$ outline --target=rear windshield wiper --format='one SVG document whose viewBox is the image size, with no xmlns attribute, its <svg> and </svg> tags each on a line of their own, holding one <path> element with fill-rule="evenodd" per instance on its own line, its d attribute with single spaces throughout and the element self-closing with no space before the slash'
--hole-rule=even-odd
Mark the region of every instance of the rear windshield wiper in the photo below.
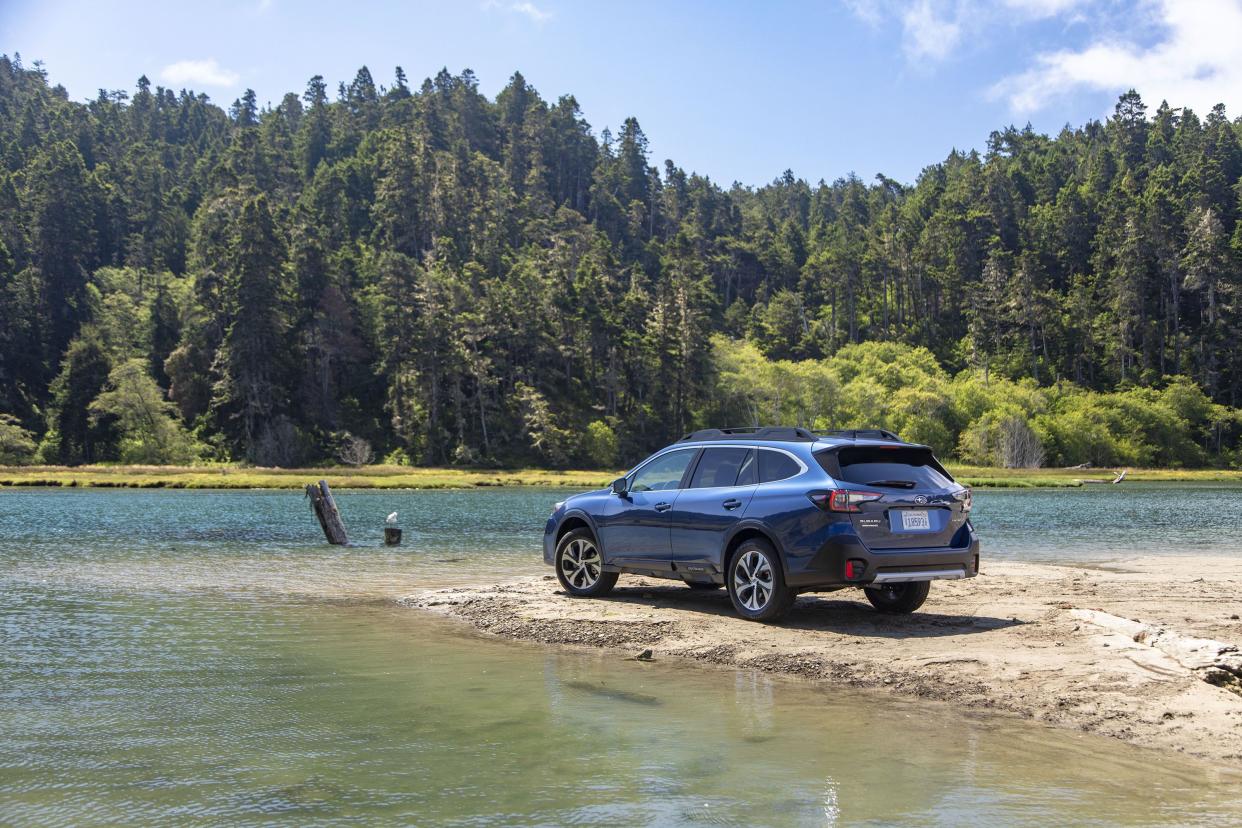
<svg viewBox="0 0 1242 828">
<path fill-rule="evenodd" d="M 903 480 L 882 480 L 878 481 L 872 481 L 863 485 L 871 486 L 892 488 L 913 489 L 916 485 L 915 481 Z"/>
</svg>

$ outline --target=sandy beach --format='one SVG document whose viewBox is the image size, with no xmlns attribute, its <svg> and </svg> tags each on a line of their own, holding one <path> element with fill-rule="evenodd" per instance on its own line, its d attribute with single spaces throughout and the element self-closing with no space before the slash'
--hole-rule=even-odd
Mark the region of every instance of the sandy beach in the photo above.
<svg viewBox="0 0 1242 828">
<path fill-rule="evenodd" d="M 788 618 L 779 625 L 756 624 L 734 616 L 724 591 L 698 592 L 672 581 L 625 577 L 606 599 L 572 599 L 563 593 L 551 573 L 492 585 L 425 592 L 404 599 L 408 605 L 453 616 L 484 632 L 507 638 L 572 647 L 613 649 L 619 657 L 634 657 L 649 648 L 654 659 L 683 659 L 798 676 L 822 683 L 866 688 L 1025 717 L 1054 726 L 1105 735 L 1150 748 L 1180 752 L 1242 769 L 1242 596 L 1242 561 L 1224 558 L 1143 557 L 1092 568 L 984 561 L 980 578 L 934 584 L 928 602 L 912 617 L 876 614 L 858 590 L 802 595 Z"/>
</svg>

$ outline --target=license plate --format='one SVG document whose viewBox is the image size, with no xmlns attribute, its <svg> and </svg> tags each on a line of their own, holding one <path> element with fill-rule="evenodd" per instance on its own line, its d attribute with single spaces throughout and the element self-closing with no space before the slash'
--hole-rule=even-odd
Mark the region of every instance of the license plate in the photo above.
<svg viewBox="0 0 1242 828">
<path fill-rule="evenodd" d="M 930 525 L 929 512 L 925 510 L 907 510 L 902 512 L 902 528 L 906 530 L 927 530 L 931 528 Z"/>
</svg>

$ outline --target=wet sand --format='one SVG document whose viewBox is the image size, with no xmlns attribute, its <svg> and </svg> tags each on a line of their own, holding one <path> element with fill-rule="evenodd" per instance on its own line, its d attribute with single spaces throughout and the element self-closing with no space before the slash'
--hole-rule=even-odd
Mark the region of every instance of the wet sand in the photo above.
<svg viewBox="0 0 1242 828">
<path fill-rule="evenodd" d="M 771 626 L 736 618 L 724 591 L 695 592 L 677 582 L 623 576 L 614 592 L 605 599 L 570 599 L 551 575 L 519 579 L 500 584 L 429 591 L 406 598 L 405 604 L 456 617 L 483 631 L 507 638 L 574 647 L 615 649 L 619 657 L 633 657 L 650 648 L 655 659 L 683 658 L 949 702 L 967 710 L 1014 714 L 1056 726 L 1115 737 L 1141 746 L 1185 753 L 1242 769 L 1242 574 L 1242 561 L 1224 558 L 1144 556 L 1097 569 L 986 561 L 978 579 L 934 583 L 927 603 L 913 616 L 887 616 L 874 612 L 859 590 L 802 595 L 786 620 Z"/>
</svg>

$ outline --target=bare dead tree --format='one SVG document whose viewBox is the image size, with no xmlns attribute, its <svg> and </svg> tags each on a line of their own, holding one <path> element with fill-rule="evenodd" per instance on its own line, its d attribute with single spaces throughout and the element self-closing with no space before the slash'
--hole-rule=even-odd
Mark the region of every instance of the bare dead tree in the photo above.
<svg viewBox="0 0 1242 828">
<path fill-rule="evenodd" d="M 1038 436 L 1022 416 L 1015 414 L 1003 419 L 1000 424 L 1000 461 L 1005 468 L 1041 468 L 1045 455 L 1045 451 Z"/>
<path fill-rule="evenodd" d="M 343 463 L 356 467 L 364 466 L 372 462 L 374 455 L 373 450 L 369 442 L 364 438 L 346 433 L 337 452 L 338 459 Z"/>
</svg>

